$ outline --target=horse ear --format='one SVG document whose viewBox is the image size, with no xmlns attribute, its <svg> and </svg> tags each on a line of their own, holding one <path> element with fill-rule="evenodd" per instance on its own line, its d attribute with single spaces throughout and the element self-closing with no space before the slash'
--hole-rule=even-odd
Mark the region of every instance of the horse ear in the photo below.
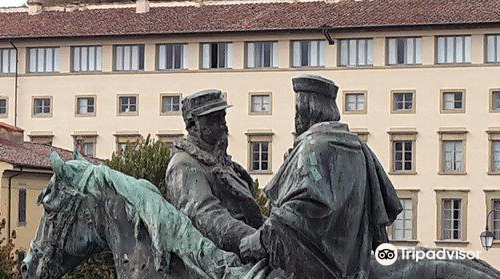
<svg viewBox="0 0 500 279">
<path fill-rule="evenodd" d="M 73 154 L 73 160 L 78 160 L 87 162 L 87 161 L 80 153 L 77 148 L 75 148 Z"/>
<path fill-rule="evenodd" d="M 50 155 L 50 160 L 52 165 L 53 171 L 56 175 L 61 176 L 62 176 L 63 172 L 63 170 L 64 162 L 57 153 L 58 152 L 52 151 Z"/>
</svg>

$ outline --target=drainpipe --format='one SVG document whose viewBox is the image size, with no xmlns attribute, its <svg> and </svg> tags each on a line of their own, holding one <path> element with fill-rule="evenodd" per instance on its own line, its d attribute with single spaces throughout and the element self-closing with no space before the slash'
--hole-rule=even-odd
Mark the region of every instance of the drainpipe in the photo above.
<svg viewBox="0 0 500 279">
<path fill-rule="evenodd" d="M 321 31 L 323 35 L 327 41 L 329 45 L 333 45 L 335 44 L 335 40 L 332 38 L 330 34 L 331 28 L 325 25 L 321 27 Z"/>
<path fill-rule="evenodd" d="M 14 105 L 14 126 L 17 127 L 17 118 L 18 98 L 18 66 L 19 60 L 18 51 L 19 53 L 17 46 L 12 42 L 14 41 L 10 40 L 10 44 L 14 47 L 16 54 L 16 64 L 15 69 L 16 67 L 15 74 L 15 86 Z"/>
<path fill-rule="evenodd" d="M 7 240 L 10 241 L 11 237 L 11 211 L 12 187 L 12 179 L 23 174 L 23 170 L 21 167 L 20 170 L 17 174 L 15 174 L 9 177 L 8 182 L 8 200 L 7 217 L 8 215 L 7 222 Z"/>
</svg>

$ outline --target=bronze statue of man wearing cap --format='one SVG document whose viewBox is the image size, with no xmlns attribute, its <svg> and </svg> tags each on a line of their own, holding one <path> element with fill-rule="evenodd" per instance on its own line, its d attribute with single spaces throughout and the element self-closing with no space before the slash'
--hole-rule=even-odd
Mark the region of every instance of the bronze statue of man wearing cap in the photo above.
<svg viewBox="0 0 500 279">
<path fill-rule="evenodd" d="M 225 119 L 226 109 L 230 107 L 224 99 L 220 90 L 206 90 L 185 97 L 182 101 L 182 112 L 188 134 L 184 139 L 173 144 L 173 154 L 166 172 L 167 200 L 191 219 L 195 227 L 205 236 L 211 240 L 220 248 L 224 250 L 239 253 L 239 245 L 242 238 L 255 232 L 264 222 L 258 205 L 252 195 L 254 190 L 253 180 L 243 167 L 234 162 L 227 153 L 228 141 L 228 130 Z"/>
<path fill-rule="evenodd" d="M 323 279 L 338 278 L 367 279 L 369 275 L 370 253 L 380 244 L 388 241 L 385 228 L 393 222 L 402 208 L 394 188 L 374 154 L 358 136 L 350 132 L 347 125 L 339 122 L 340 116 L 335 100 L 339 88 L 331 81 L 316 75 L 304 75 L 293 79 L 293 87 L 296 94 L 296 106 L 295 125 L 297 138 L 285 161 L 265 189 L 266 194 L 273 204 L 271 214 L 262 227 L 255 233 L 242 239 L 240 247 L 242 257 L 251 260 L 268 258 L 270 266 L 275 269 L 280 268 L 291 278 L 304 279 L 308 278 Z"/>
</svg>

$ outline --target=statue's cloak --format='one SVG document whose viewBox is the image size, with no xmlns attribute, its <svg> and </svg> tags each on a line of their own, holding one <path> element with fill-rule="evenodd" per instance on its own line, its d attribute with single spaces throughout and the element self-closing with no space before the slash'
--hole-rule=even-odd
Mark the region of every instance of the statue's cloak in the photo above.
<svg viewBox="0 0 500 279">
<path fill-rule="evenodd" d="M 323 122 L 315 125 L 299 137 L 284 163 L 265 190 L 274 206 L 270 216 L 261 229 L 261 240 L 270 257 L 270 263 L 273 268 L 283 268 L 289 275 L 294 274 L 294 278 L 330 278 L 368 278 L 371 251 L 381 243 L 388 242 L 385 227 L 391 224 L 402 209 L 394 188 L 373 152 L 354 134 L 349 132 L 347 125 L 336 122 Z"/>
</svg>

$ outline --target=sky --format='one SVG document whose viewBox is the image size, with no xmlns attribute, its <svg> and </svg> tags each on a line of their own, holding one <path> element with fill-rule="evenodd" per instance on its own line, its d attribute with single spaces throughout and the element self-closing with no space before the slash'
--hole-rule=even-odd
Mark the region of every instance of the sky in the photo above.
<svg viewBox="0 0 500 279">
<path fill-rule="evenodd" d="M 0 0 L 0 7 L 18 6 L 19 6 L 23 5 L 26 1 L 27 0 Z"/>
</svg>

